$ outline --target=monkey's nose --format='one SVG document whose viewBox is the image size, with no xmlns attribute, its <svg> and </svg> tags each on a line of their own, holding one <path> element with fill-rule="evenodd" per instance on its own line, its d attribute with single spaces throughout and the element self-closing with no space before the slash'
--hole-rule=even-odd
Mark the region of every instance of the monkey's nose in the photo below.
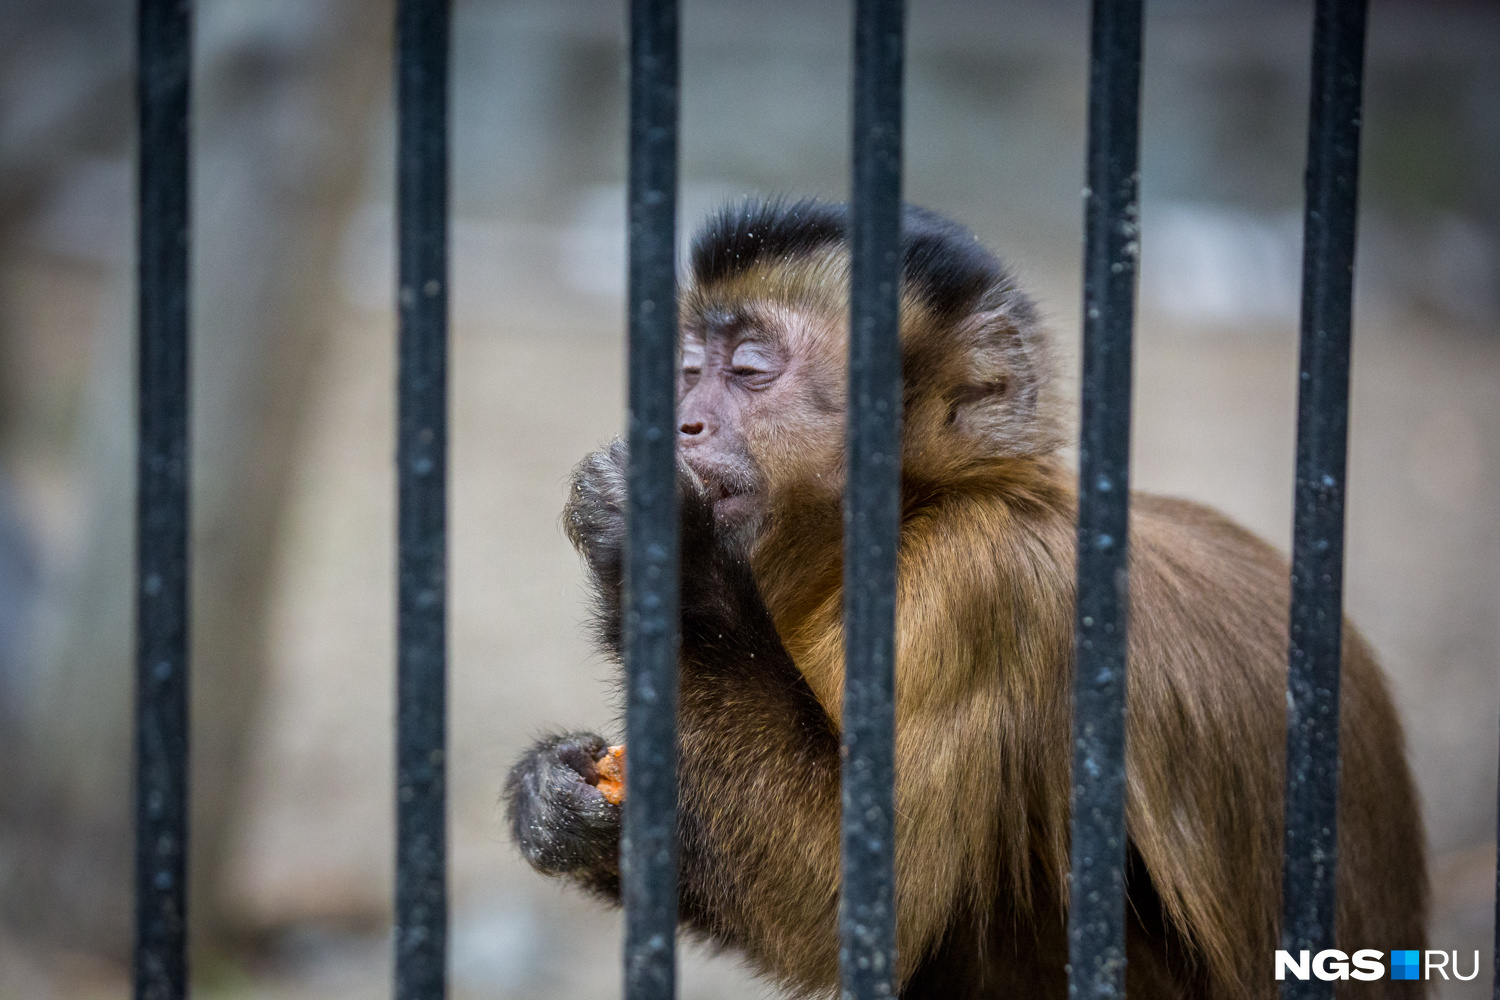
<svg viewBox="0 0 1500 1000">
<path fill-rule="evenodd" d="M 680 432 L 685 435 L 694 436 L 702 433 L 704 429 L 704 422 L 692 422 L 690 423 L 683 423 L 680 428 Z"/>
</svg>

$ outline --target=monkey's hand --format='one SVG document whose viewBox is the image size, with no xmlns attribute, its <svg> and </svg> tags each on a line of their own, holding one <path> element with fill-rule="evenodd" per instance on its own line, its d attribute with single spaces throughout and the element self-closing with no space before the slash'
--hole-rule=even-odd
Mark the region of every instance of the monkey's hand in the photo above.
<svg viewBox="0 0 1500 1000">
<path fill-rule="evenodd" d="M 504 790 L 507 812 L 513 838 L 528 862 L 543 874 L 568 876 L 609 898 L 618 897 L 618 854 L 622 806 L 610 802 L 597 786 L 601 777 L 597 763 L 608 753 L 607 741 L 589 732 L 549 736 L 535 743 L 511 770 Z"/>
<path fill-rule="evenodd" d="M 571 543 L 584 558 L 602 589 L 618 589 L 621 582 L 623 549 L 625 540 L 628 446 L 619 438 L 583 459 L 573 470 L 569 498 L 563 512 L 563 526 Z"/>
<path fill-rule="evenodd" d="M 626 532 L 626 484 L 628 449 L 624 441 L 616 439 L 610 445 L 591 454 L 574 468 L 568 500 L 563 513 L 563 525 L 570 542 L 584 558 L 593 579 L 596 599 L 595 622 L 600 642 L 608 650 L 618 653 L 621 641 L 620 605 L 623 576 L 623 554 Z"/>
<path fill-rule="evenodd" d="M 621 645 L 621 588 L 623 581 L 623 551 L 625 543 L 628 445 L 618 438 L 582 460 L 573 472 L 569 497 L 563 513 L 563 524 L 570 541 L 585 559 L 596 587 L 596 623 L 603 646 L 618 655 Z M 682 527 L 682 588 L 685 594 L 713 586 L 713 581 L 696 577 L 716 577 L 718 557 L 705 561 L 701 553 L 717 548 L 712 505 L 704 483 L 681 458 L 677 464 L 678 495 Z"/>
</svg>

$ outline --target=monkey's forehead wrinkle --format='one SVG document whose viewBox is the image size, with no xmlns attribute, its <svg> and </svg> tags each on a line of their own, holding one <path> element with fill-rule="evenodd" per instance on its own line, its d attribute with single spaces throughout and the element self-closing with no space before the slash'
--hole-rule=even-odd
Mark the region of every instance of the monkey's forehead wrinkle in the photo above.
<svg viewBox="0 0 1500 1000">
<path fill-rule="evenodd" d="M 808 199 L 794 201 L 753 197 L 725 205 L 707 219 L 694 237 L 690 256 L 693 281 L 700 287 L 723 284 L 769 263 L 804 267 L 810 259 L 845 255 L 849 229 L 847 205 Z M 1004 266 L 967 228 L 935 212 L 906 204 L 902 218 L 903 279 L 936 313 L 949 315 L 970 309 L 987 293 L 999 288 L 1018 295 Z M 847 266 L 845 262 L 838 294 L 840 298 L 847 294 Z"/>
<path fill-rule="evenodd" d="M 774 332 L 775 317 L 766 315 L 767 309 L 754 302 L 712 308 L 702 313 L 689 315 L 683 325 L 683 339 L 710 340 L 722 340 L 742 335 L 759 336 L 763 337 Z"/>
<path fill-rule="evenodd" d="M 793 346 L 813 333 L 823 338 L 842 329 L 837 314 L 832 317 L 824 310 L 786 302 L 762 299 L 728 303 L 701 314 L 693 313 L 687 316 L 682 325 L 683 341 L 703 342 L 742 339 L 786 345 L 790 341 Z"/>
</svg>

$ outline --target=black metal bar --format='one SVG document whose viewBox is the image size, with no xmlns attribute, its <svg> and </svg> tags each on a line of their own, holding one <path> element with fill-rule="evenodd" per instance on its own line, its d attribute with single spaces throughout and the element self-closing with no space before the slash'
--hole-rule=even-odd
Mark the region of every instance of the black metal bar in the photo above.
<svg viewBox="0 0 1500 1000">
<path fill-rule="evenodd" d="M 626 1000 L 670 1000 L 675 994 L 675 936 L 678 916 L 676 843 L 679 543 L 676 483 L 676 401 L 677 295 L 675 261 L 679 53 L 678 0 L 633 0 L 630 7 L 629 244 L 628 285 L 629 448 L 627 534 L 624 586 L 625 663 L 627 674 L 627 741 L 629 762 L 622 842 L 622 892 L 626 915 L 624 979 Z"/>
<path fill-rule="evenodd" d="M 1315 13 L 1306 191 L 1296 473 L 1290 614 L 1288 724 L 1282 948 L 1292 951 L 1334 948 L 1337 797 L 1345 478 L 1357 190 L 1366 0 L 1318 0 Z M 1287 979 L 1281 993 L 1286 998 L 1333 998 L 1333 983 Z"/>
<path fill-rule="evenodd" d="M 438 1000 L 446 995 L 447 910 L 446 777 L 447 445 L 448 261 L 447 257 L 449 0 L 399 0 L 397 8 L 398 216 L 398 559 L 395 944 L 395 997 L 399 1000 Z"/>
<path fill-rule="evenodd" d="M 1139 240 L 1138 165 L 1142 11 L 1141 0 L 1094 0 L 1092 20 L 1084 284 L 1082 407 L 1079 462 L 1073 732 L 1069 962 L 1070 995 L 1081 998 L 1125 996 L 1125 712 L 1127 688 L 1128 534 L 1133 311 Z"/>
<path fill-rule="evenodd" d="M 136 731 L 135 736 L 136 828 L 133 987 L 136 1000 L 181 1000 L 187 989 L 186 930 L 188 805 L 189 460 L 189 110 L 191 67 L 192 5 L 184 0 L 141 0 L 137 10 L 138 202 L 138 423 L 136 557 Z"/>
<path fill-rule="evenodd" d="M 904 32 L 904 0 L 856 0 L 854 22 L 849 318 L 850 328 L 847 446 L 848 462 L 844 512 L 844 605 L 845 681 L 842 724 L 842 884 L 839 915 L 842 996 L 848 1000 L 870 1000 L 897 994 L 895 869 L 894 748 L 895 616 L 900 499 L 902 377 L 899 340 Z"/>
</svg>

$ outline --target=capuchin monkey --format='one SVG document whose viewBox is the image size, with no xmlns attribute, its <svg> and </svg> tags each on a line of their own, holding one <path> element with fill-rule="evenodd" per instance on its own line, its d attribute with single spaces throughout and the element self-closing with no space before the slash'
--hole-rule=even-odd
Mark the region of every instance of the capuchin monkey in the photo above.
<svg viewBox="0 0 1500 1000">
<path fill-rule="evenodd" d="M 896 848 L 899 978 L 902 998 L 1066 997 L 1071 702 L 1075 584 L 1075 475 L 1065 463 L 1046 337 L 1031 302 L 969 231 L 928 211 L 908 207 L 902 219 L 901 343 L 904 399 L 896 643 Z M 685 929 L 747 957 L 752 966 L 797 997 L 836 993 L 840 870 L 840 727 L 844 659 L 841 590 L 849 264 L 846 209 L 825 203 L 753 200 L 721 210 L 697 233 L 681 298 L 678 443 L 682 541 L 679 794 L 680 910 Z M 1131 509 L 1127 771 L 1127 988 L 1131 998 L 1272 998 L 1280 925 L 1289 565 L 1272 547 L 1213 511 L 1186 501 L 1136 494 Z M 1423 832 L 1398 717 L 1368 645 L 1344 625 L 1336 919 L 1339 949 L 1424 948 L 1427 895 Z M 620 806 L 599 787 L 606 740 L 587 732 L 545 737 L 514 766 L 505 789 L 513 836 L 532 867 L 618 901 Z M 593 579 L 600 647 L 618 661 L 627 451 L 618 441 L 578 465 L 563 520 Z M 1424 983 L 1381 981 L 1341 985 L 1360 997 L 1423 996 Z"/>
</svg>

